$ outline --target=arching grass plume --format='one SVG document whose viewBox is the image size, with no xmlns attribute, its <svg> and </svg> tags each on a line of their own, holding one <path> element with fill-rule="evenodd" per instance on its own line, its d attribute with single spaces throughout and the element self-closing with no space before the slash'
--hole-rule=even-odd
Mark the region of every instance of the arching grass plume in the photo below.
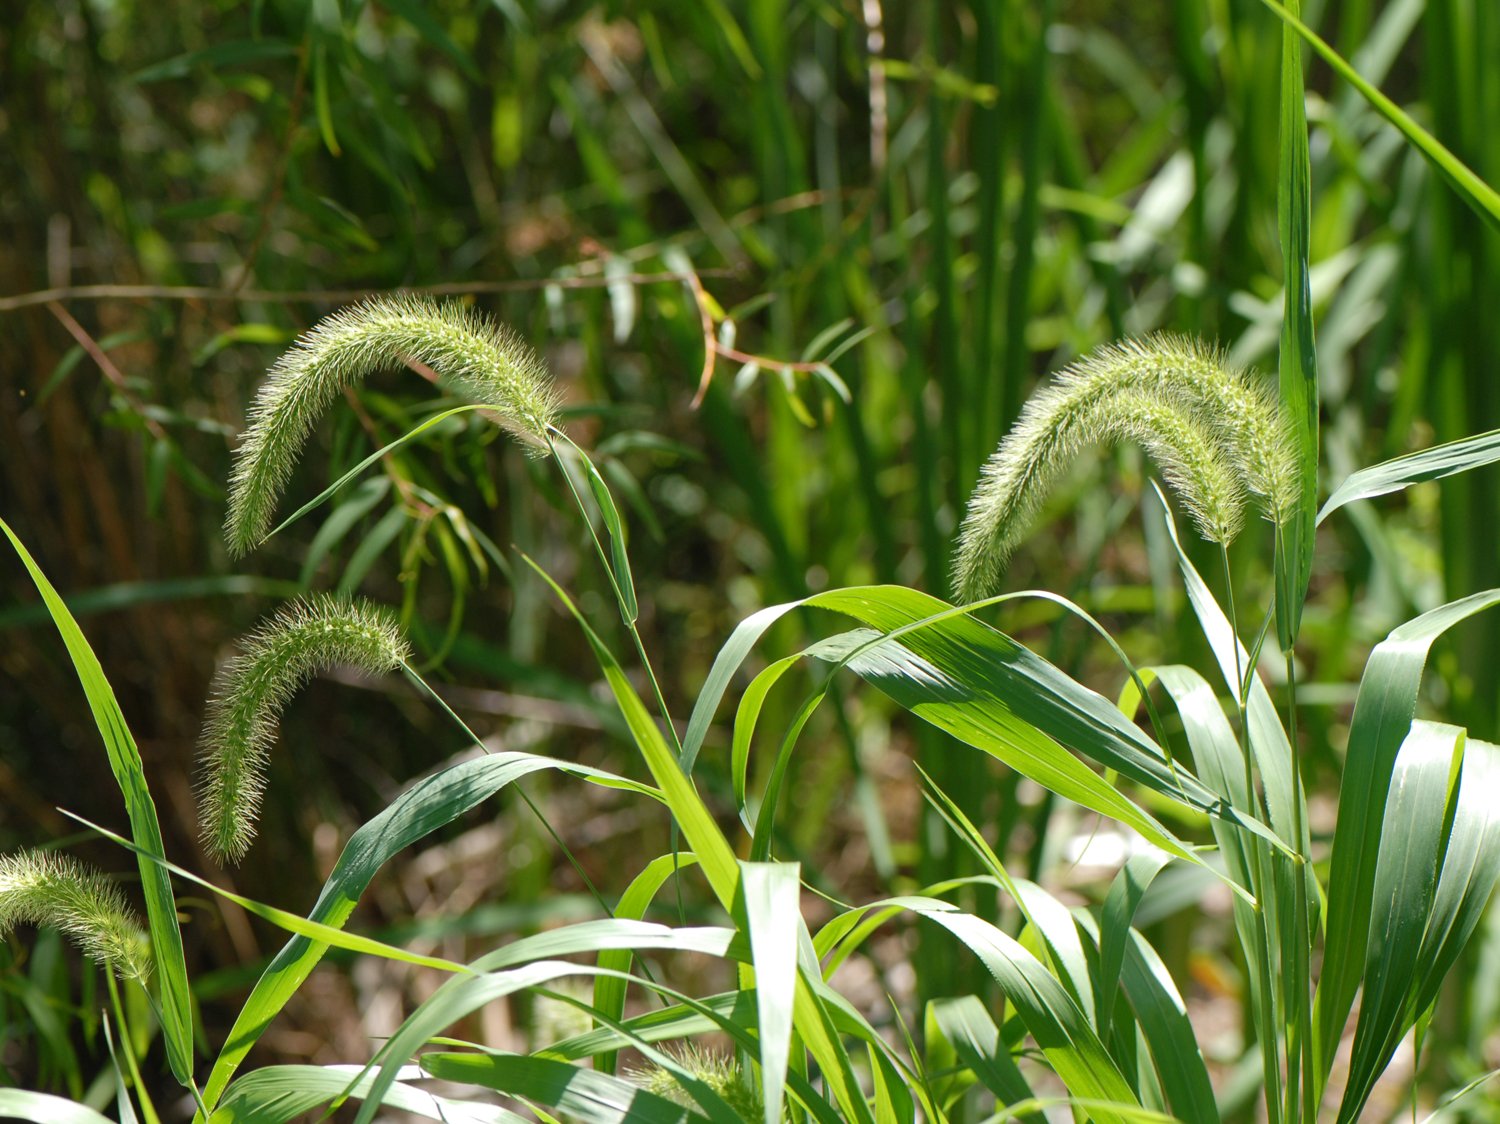
<svg viewBox="0 0 1500 1124">
<path fill-rule="evenodd" d="M 226 539 L 235 557 L 251 551 L 269 532 L 275 507 L 310 428 L 340 391 L 372 373 L 413 359 L 429 366 L 461 393 L 494 409 L 502 423 L 537 452 L 546 452 L 545 434 L 556 416 L 557 400 L 549 374 L 534 352 L 511 332 L 464 305 L 416 296 L 378 297 L 330 315 L 298 339 L 272 367 L 250 410 L 251 424 L 236 455 L 231 477 Z"/>
<path fill-rule="evenodd" d="M 1268 389 L 1248 374 L 1230 367 L 1221 353 L 1188 337 L 1161 334 L 1102 347 L 1065 369 L 1027 402 L 1016 424 L 984 466 L 961 527 L 953 582 L 960 600 L 975 600 L 993 592 L 1009 557 L 1058 477 L 1086 447 L 1132 439 L 1154 459 L 1204 537 L 1227 545 L 1240 530 L 1247 495 L 1273 523 L 1284 524 L 1294 513 L 1299 492 L 1296 464 L 1279 405 Z"/>
<path fill-rule="evenodd" d="M 242 653 L 226 663 L 217 676 L 200 742 L 201 775 L 198 787 L 200 828 L 205 846 L 219 861 L 239 861 L 250 845 L 266 781 L 266 768 L 282 708 L 296 689 L 318 670 L 344 664 L 373 675 L 392 671 L 406 661 L 411 651 L 391 615 L 364 601 L 351 602 L 327 595 L 292 602 L 245 639 Z"/>
<path fill-rule="evenodd" d="M 68 855 L 32 850 L 0 856 L 0 937 L 22 923 L 58 928 L 88 955 L 123 978 L 144 980 L 150 971 L 149 943 L 146 933 L 117 888 L 102 874 L 90 869 Z"/>
</svg>

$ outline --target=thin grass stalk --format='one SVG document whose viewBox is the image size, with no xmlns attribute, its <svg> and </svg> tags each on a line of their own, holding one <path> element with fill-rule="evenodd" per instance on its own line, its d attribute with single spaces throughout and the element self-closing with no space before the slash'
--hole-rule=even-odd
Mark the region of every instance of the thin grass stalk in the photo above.
<svg viewBox="0 0 1500 1124">
<path fill-rule="evenodd" d="M 647 653 L 636 622 L 628 611 L 620 577 L 615 572 L 614 567 L 593 523 L 592 517 L 570 473 L 563 467 L 562 474 L 608 578 L 620 608 L 623 623 L 631 637 L 650 685 L 669 739 L 679 758 L 682 754 L 682 745 L 662 690 Z M 563 437 L 580 458 L 586 458 L 586 454 L 557 429 L 548 434 L 548 443 L 555 455 L 554 435 Z"/>
</svg>

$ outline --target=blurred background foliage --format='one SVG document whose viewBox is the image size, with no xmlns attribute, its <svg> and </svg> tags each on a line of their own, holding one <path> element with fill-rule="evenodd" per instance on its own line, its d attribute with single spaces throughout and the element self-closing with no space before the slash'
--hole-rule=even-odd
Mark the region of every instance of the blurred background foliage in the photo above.
<svg viewBox="0 0 1500 1124">
<path fill-rule="evenodd" d="M 296 333 L 360 294 L 409 286 L 466 296 L 534 341 L 565 389 L 572 433 L 596 451 L 630 521 L 644 632 L 680 719 L 732 625 L 755 608 L 832 586 L 897 580 L 944 596 L 951 536 L 977 472 L 1038 378 L 1103 340 L 1160 328 L 1206 335 L 1240 362 L 1273 369 L 1282 305 L 1275 216 L 1280 25 L 1257 0 L 883 2 L 879 0 L 706 0 L 702 4 L 483 0 L 20 0 L 0 25 L 0 508 L 78 610 L 139 738 L 174 857 L 204 871 L 191 801 L 193 748 L 209 678 L 233 637 L 298 588 L 357 590 L 402 609 L 419 651 L 463 711 L 502 743 L 628 768 L 580 638 L 511 548 L 525 550 L 606 619 L 607 593 L 552 481 L 482 420 L 450 420 L 236 568 L 219 539 L 228 455 L 265 366 Z M 1329 474 L 1500 425 L 1500 242 L 1360 98 L 1311 61 L 1312 263 Z M 1031 876 L 1088 882 L 1079 817 L 861 695 L 819 715 L 818 751 L 796 778 L 782 846 L 830 889 L 857 897 L 965 871 L 922 811 L 909 760 L 919 758 Z M 1498 480 L 1482 471 L 1355 510 L 1324 528 L 1302 642 L 1310 791 L 1332 793 L 1353 680 L 1370 645 L 1419 609 L 1500 582 Z M 258 850 L 225 884 L 299 910 L 352 828 L 461 746 L 400 686 L 319 682 L 289 710 Z M 19 566 L 0 575 L 0 848 L 57 840 L 71 831 L 55 805 L 116 824 L 119 804 L 64 655 Z M 1308 22 L 1490 183 L 1500 182 L 1500 19 L 1492 0 L 1348 0 L 1303 5 Z M 1138 662 L 1199 656 L 1163 546 L 1140 533 L 1142 463 L 1129 449 L 1085 464 L 1011 567 L 1008 586 L 1065 592 L 1104 620 Z M 376 882 L 366 924 L 443 949 L 595 908 L 579 876 L 523 807 L 506 807 Z M 77 1090 L 101 1073 L 102 1043 L 62 1033 L 58 1005 L 89 1010 L 97 980 L 69 969 L 54 941 L 10 942 L 0 983 L 0 1081 Z M 264 1046 L 269 1056 L 348 1061 L 400 1003 L 406 979 L 367 965 L 318 975 Z M 288 496 L 306 498 L 444 403 L 407 372 L 375 379 L 322 429 Z M 276 942 L 247 917 L 187 898 L 189 951 L 210 1036 L 225 1029 L 215 998 L 242 989 Z M 597 796 L 536 783 L 531 794 L 609 896 L 611 847 L 659 854 L 665 832 Z M 1430 683 L 1451 718 L 1493 737 L 1500 712 L 1500 633 L 1471 625 L 1436 651 Z M 1475 974 L 1423 1063 L 1439 1089 L 1495 1066 L 1500 973 Z M 1069 671 L 1112 695 L 1118 675 L 1081 627 L 1033 604 L 994 618 Z M 1232 992 L 1219 911 L 1153 938 L 1208 998 Z M 1245 536 L 1236 584 L 1269 592 L 1269 544 Z M 926 989 L 969 970 L 917 947 Z M 704 754 L 703 784 L 727 785 L 723 738 Z M 1158 904 L 1158 926 L 1197 896 L 1191 885 Z M 784 623 L 765 648 L 780 653 L 810 636 Z"/>
</svg>

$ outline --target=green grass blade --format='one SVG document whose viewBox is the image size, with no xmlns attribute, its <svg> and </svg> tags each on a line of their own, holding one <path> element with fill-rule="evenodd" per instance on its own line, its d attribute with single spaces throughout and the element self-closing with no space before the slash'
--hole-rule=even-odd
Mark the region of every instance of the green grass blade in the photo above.
<svg viewBox="0 0 1500 1124">
<path fill-rule="evenodd" d="M 1003 1104 L 1029 1100 L 1034 1094 L 1003 1043 L 997 1026 L 982 1002 L 975 996 L 935 1000 L 930 1008 L 940 1031 L 953 1046 L 962 1062 L 970 1068 L 978 1080 Z"/>
<path fill-rule="evenodd" d="M 113 1124 L 108 1118 L 86 1106 L 57 1095 L 14 1089 L 0 1089 L 0 1116 L 33 1124 Z"/>
<path fill-rule="evenodd" d="M 725 909 L 732 910 L 738 886 L 738 864 L 731 848 L 657 725 L 617 661 L 563 590 L 540 568 L 527 558 L 585 633 L 631 733 L 691 849 L 695 853 L 714 892 Z"/>
<path fill-rule="evenodd" d="M 780 1124 L 785 1087 L 791 1049 L 794 995 L 797 983 L 797 942 L 801 919 L 800 904 L 800 866 L 794 863 L 740 863 L 745 923 L 755 974 L 761 1078 L 766 1124 Z"/>
<path fill-rule="evenodd" d="M 1096 1025 L 1102 1038 L 1107 1038 L 1113 1007 L 1132 934 L 1132 928 L 1135 911 L 1150 884 L 1168 861 L 1165 856 L 1147 852 L 1132 856 L 1112 882 L 1101 911 L 1098 977 L 1099 981 Z"/>
<path fill-rule="evenodd" d="M 658 892 L 667 879 L 685 867 L 696 863 L 695 856 L 678 852 L 661 856 L 652 861 L 632 880 L 613 911 L 613 917 L 640 920 Z M 620 975 L 602 975 L 595 980 L 593 1007 L 605 1018 L 618 1021 L 623 1015 L 627 989 L 627 977 L 632 959 L 631 951 L 611 949 L 600 954 L 598 963 L 601 968 Z M 594 1066 L 602 1072 L 613 1073 L 617 1059 L 613 1051 L 598 1056 Z"/>
<path fill-rule="evenodd" d="M 1444 478 L 1500 461 L 1500 430 L 1495 430 L 1398 457 L 1354 472 L 1334 490 L 1317 516 L 1320 523 L 1336 510 L 1350 503 L 1403 490 L 1417 483 Z"/>
<path fill-rule="evenodd" d="M 1279 642 L 1283 652 L 1290 652 L 1295 644 L 1310 577 L 1315 540 L 1319 453 L 1319 408 L 1317 362 L 1314 344 L 1310 282 L 1310 160 L 1300 42 L 1290 26 L 1282 34 L 1279 164 L 1277 202 L 1278 225 L 1283 262 L 1284 311 L 1279 354 L 1279 385 L 1284 411 L 1290 422 L 1301 475 L 1301 497 L 1296 515 L 1285 531 L 1285 548 L 1278 552 L 1276 616 Z M 1302 0 L 1291 0 L 1293 9 L 1298 9 Z"/>
<path fill-rule="evenodd" d="M 280 1124 L 311 1112 L 342 1095 L 363 1100 L 370 1087 L 372 1075 L 365 1075 L 350 1089 L 350 1082 L 360 1071 L 358 1066 L 287 1065 L 264 1066 L 240 1078 L 230 1087 L 211 1119 L 211 1124 Z M 427 1092 L 404 1082 L 425 1079 L 427 1075 L 414 1066 L 401 1071 L 399 1078 L 385 1093 L 381 1103 L 391 1108 L 448 1124 L 525 1124 L 529 1119 L 498 1106 L 457 1100 Z"/>
<path fill-rule="evenodd" d="M 1500 747 L 1470 737 L 1466 744 L 1457 806 L 1432 911 L 1417 959 L 1422 979 L 1413 1005 L 1416 1011 L 1426 1010 L 1435 1000 L 1439 988 L 1480 921 L 1500 876 L 1500 810 L 1493 797 L 1500 788 Z"/>
<path fill-rule="evenodd" d="M 364 472 L 389 454 L 409 443 L 428 430 L 456 415 L 488 408 L 481 404 L 467 404 L 444 411 L 425 420 L 382 448 L 364 458 L 316 496 L 302 505 L 266 534 L 267 539 L 276 535 L 335 495 Z"/>
<path fill-rule="evenodd" d="M 618 777 L 531 754 L 501 753 L 463 762 L 415 784 L 351 836 L 307 918 L 312 922 L 336 928 L 345 924 L 374 875 L 392 856 L 481 803 L 506 786 L 540 770 L 557 769 L 606 784 L 617 784 Z M 237 1017 L 215 1062 L 204 1092 L 205 1103 L 212 1108 L 245 1056 L 323 957 L 327 943 L 297 935 L 283 947 L 262 974 Z"/>
<path fill-rule="evenodd" d="M 106 676 L 90 645 L 60 596 L 11 528 L 0 518 L 0 526 L 21 559 L 41 595 L 72 660 L 106 750 L 112 772 L 124 797 L 133 837 L 141 852 L 138 862 L 161 1001 L 160 1009 L 168 1058 L 174 1076 L 185 1085 L 192 1085 L 193 1056 L 191 1003 L 186 967 L 174 896 L 167 874 L 153 859 L 164 858 L 164 846 L 156 812 L 136 744 Z"/>
<path fill-rule="evenodd" d="M 1371 105 L 1421 152 L 1468 206 L 1495 228 L 1500 229 L 1500 195 L 1435 138 L 1381 92 L 1369 83 L 1346 61 L 1291 11 L 1275 0 L 1261 0 L 1267 7 L 1310 45 L 1338 74 L 1352 85 Z"/>
<path fill-rule="evenodd" d="M 1326 1074 L 1354 999 L 1365 962 L 1372 913 L 1376 858 L 1398 752 L 1410 729 L 1430 645 L 1452 626 L 1500 602 L 1500 590 L 1491 590 L 1441 606 L 1398 627 L 1373 650 L 1365 666 L 1352 718 L 1329 869 L 1325 960 L 1317 991 L 1317 1029 L 1322 1068 Z"/>
<path fill-rule="evenodd" d="M 1412 723 L 1394 764 L 1375 857 L 1368 948 L 1363 969 L 1363 992 L 1346 1088 L 1338 1112 L 1339 1124 L 1357 1120 L 1376 1082 L 1415 1017 L 1410 1001 L 1419 976 L 1418 953 L 1424 938 L 1442 866 L 1449 826 L 1450 797 L 1464 751 L 1465 732 L 1461 728 L 1418 720 Z"/>
<path fill-rule="evenodd" d="M 982 960 L 1046 1056 L 1050 1066 L 1073 1095 L 1138 1108 L 1140 1103 L 1090 1026 L 1086 1016 L 1057 979 L 1023 946 L 989 923 L 937 899 L 904 899 L 909 908 L 946 929 Z M 1094 1118 L 1101 1124 L 1115 1124 L 1129 1119 L 1117 1111 L 1101 1110 Z"/>
<path fill-rule="evenodd" d="M 611 565 L 610 574 L 619 601 L 622 615 L 627 625 L 632 624 L 639 618 L 639 607 L 628 556 L 624 523 L 608 486 L 592 461 L 577 444 L 560 431 L 555 435 L 564 442 L 577 457 L 586 474 L 591 494 L 599 508 L 609 537 Z"/>
<path fill-rule="evenodd" d="M 440 1079 L 496 1090 L 507 1095 L 521 1097 L 593 1124 L 681 1124 L 685 1121 L 707 1121 L 711 1118 L 621 1079 L 542 1057 L 510 1054 L 429 1053 L 421 1057 L 421 1066 L 428 1075 Z"/>
</svg>

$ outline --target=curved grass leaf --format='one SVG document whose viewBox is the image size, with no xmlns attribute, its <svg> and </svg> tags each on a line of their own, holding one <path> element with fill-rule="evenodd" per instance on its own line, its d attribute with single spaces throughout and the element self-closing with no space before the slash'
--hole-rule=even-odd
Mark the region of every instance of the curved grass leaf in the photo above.
<svg viewBox="0 0 1500 1124">
<path fill-rule="evenodd" d="M 358 1113 L 357 1124 L 370 1124 L 377 1104 L 402 1064 L 414 1056 L 419 1048 L 445 1028 L 488 1003 L 565 976 L 606 974 L 600 968 L 544 958 L 616 949 L 698 952 L 717 957 L 728 956 L 736 934 L 723 928 L 674 929 L 654 924 L 611 919 L 577 924 L 519 940 L 484 957 L 471 966 L 477 974 L 451 978 L 408 1016 L 377 1054 L 371 1065 L 379 1067 L 366 1102 Z"/>
<path fill-rule="evenodd" d="M 615 918 L 640 920 L 667 879 L 685 867 L 696 863 L 696 856 L 679 852 L 658 857 L 646 866 L 632 881 L 612 912 Z M 604 1017 L 618 1021 L 623 1016 L 627 987 L 627 977 L 633 956 L 628 949 L 611 949 L 599 954 L 599 966 L 612 972 L 595 978 L 593 1007 Z M 598 1057 L 594 1065 L 603 1072 L 613 1073 L 616 1061 L 615 1053 L 609 1052 Z"/>
<path fill-rule="evenodd" d="M 505 786 L 539 770 L 556 769 L 605 784 L 627 783 L 606 773 L 530 754 L 502 753 L 463 762 L 416 783 L 350 837 L 307 919 L 336 929 L 345 923 L 376 872 L 396 853 L 478 805 Z M 215 1063 L 204 1091 L 205 1103 L 212 1108 L 243 1058 L 317 964 L 328 947 L 324 942 L 295 935 L 272 960 L 243 1006 Z"/>
<path fill-rule="evenodd" d="M 0 1117 L 37 1124 L 113 1124 L 109 1119 L 90 1108 L 63 1097 L 45 1093 L 13 1089 L 0 1089 Z"/>
<path fill-rule="evenodd" d="M 1319 524 L 1336 510 L 1350 503 L 1399 491 L 1418 483 L 1440 479 L 1500 461 L 1500 430 L 1495 430 L 1398 457 L 1354 472 L 1335 489 L 1318 514 Z"/>
<path fill-rule="evenodd" d="M 1034 1094 L 1002 1041 L 999 1030 L 984 1005 L 976 996 L 934 1000 L 930 1009 L 939 1029 L 953 1046 L 959 1058 L 1002 1105 L 1032 1099 Z"/>
<path fill-rule="evenodd" d="M 370 1087 L 369 1076 L 359 1079 L 351 1090 L 349 1081 L 361 1071 L 358 1066 L 287 1065 L 264 1066 L 242 1077 L 233 1084 L 210 1119 L 212 1124 L 281 1124 L 315 1110 L 344 1094 L 362 1100 Z M 528 1119 L 499 1106 L 467 1102 L 439 1096 L 404 1083 L 428 1077 L 418 1066 L 404 1067 L 382 1101 L 388 1107 L 448 1124 L 525 1124 Z"/>
<path fill-rule="evenodd" d="M 1394 763 L 1375 856 L 1368 947 L 1363 968 L 1363 990 L 1347 1084 L 1338 1111 L 1339 1124 L 1357 1121 L 1376 1082 L 1416 1014 L 1410 1003 L 1418 977 L 1418 955 L 1430 916 L 1446 848 L 1450 805 L 1464 751 L 1464 729 L 1420 720 L 1412 722 Z"/>
<path fill-rule="evenodd" d="M 766 1124 L 780 1124 L 790 1055 L 793 1024 L 793 1003 L 797 980 L 797 943 L 801 921 L 800 902 L 800 866 L 794 863 L 741 863 L 741 885 L 745 922 L 755 976 L 760 1052 L 759 1057 Z"/>
<path fill-rule="evenodd" d="M 430 1053 L 421 1058 L 421 1067 L 433 1077 L 493 1089 L 508 1095 L 520 1097 L 595 1124 L 679 1124 L 688 1121 L 707 1121 L 711 1118 L 621 1079 L 542 1057 L 507 1054 Z"/>
<path fill-rule="evenodd" d="M 133 837 L 140 850 L 138 862 L 161 1001 L 160 1012 L 169 1063 L 175 1078 L 186 1086 L 192 1086 L 192 1018 L 188 980 L 175 900 L 167 873 L 154 860 L 165 856 L 159 823 L 136 743 L 97 657 L 60 596 L 11 528 L 0 518 L 0 527 L 21 559 L 43 599 L 73 663 L 106 749 L 112 773 L 123 794 Z"/>
<path fill-rule="evenodd" d="M 1327 1072 L 1365 967 L 1373 905 L 1375 870 L 1390 788 L 1398 753 L 1410 730 L 1430 644 L 1452 626 L 1500 602 L 1500 588 L 1472 595 L 1428 612 L 1396 628 L 1371 652 L 1362 677 L 1351 722 L 1328 877 L 1326 955 L 1317 991 L 1317 1027 L 1323 1072 Z"/>
</svg>

